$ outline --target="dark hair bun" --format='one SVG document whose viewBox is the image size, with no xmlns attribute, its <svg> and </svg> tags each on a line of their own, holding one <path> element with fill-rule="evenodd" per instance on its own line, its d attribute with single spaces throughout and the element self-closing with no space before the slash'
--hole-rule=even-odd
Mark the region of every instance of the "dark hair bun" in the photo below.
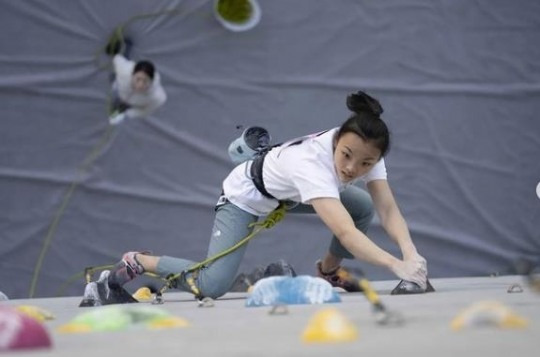
<svg viewBox="0 0 540 357">
<path fill-rule="evenodd" d="M 369 112 L 379 117 L 383 112 L 383 108 L 377 100 L 361 90 L 356 93 L 350 94 L 347 98 L 346 102 L 348 109 L 356 113 Z"/>
</svg>

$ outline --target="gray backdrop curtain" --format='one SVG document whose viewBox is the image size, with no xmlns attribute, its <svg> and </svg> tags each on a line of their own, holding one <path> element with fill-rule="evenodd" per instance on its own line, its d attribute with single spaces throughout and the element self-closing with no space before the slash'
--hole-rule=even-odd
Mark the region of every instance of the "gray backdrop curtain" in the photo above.
<svg viewBox="0 0 540 357">
<path fill-rule="evenodd" d="M 384 117 L 392 131 L 393 146 L 387 160 L 390 183 L 419 250 L 427 258 L 431 277 L 476 276 L 511 273 L 516 258 L 540 258 L 540 201 L 534 192 L 540 176 L 540 2 L 533 0 L 385 0 L 260 0 L 263 20 L 252 30 L 236 34 L 223 28 L 212 15 L 212 1 L 138 0 L 0 0 L 0 203 L 0 289 L 10 297 L 82 295 L 82 278 L 62 290 L 68 279 L 88 266 L 114 263 L 125 250 L 145 250 L 195 259 L 204 258 L 221 183 L 233 165 L 227 157 L 227 146 L 246 126 L 259 125 L 269 129 L 275 142 L 340 125 L 348 116 L 345 95 L 362 88 L 378 98 L 385 108 Z M 127 22 L 124 33 L 134 41 L 133 58 L 154 60 L 169 97 L 168 102 L 148 119 L 127 121 L 112 130 L 108 125 L 106 107 L 109 91 L 109 73 L 102 49 L 113 29 Z M 291 216 L 250 243 L 241 271 L 285 258 L 301 274 L 315 274 L 314 263 L 326 250 L 330 233 L 315 216 Z M 350 261 L 346 266 L 364 269 L 370 279 L 395 279 L 387 270 Z M 384 248 L 398 254 L 376 221 L 369 233 Z M 132 17 L 175 8 L 178 13 L 154 17 Z"/>
</svg>

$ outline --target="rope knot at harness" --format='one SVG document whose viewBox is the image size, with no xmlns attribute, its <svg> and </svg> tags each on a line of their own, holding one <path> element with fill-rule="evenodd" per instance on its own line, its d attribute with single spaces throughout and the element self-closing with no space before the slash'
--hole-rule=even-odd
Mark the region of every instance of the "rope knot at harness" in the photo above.
<svg viewBox="0 0 540 357">
<path fill-rule="evenodd" d="M 248 226 L 250 227 L 254 227 L 258 226 L 263 227 L 268 229 L 272 228 L 275 224 L 279 223 L 284 217 L 286 212 L 286 208 L 284 204 L 280 202 L 280 205 L 274 210 L 270 213 L 268 215 L 263 221 L 259 222 L 252 223 Z"/>
</svg>

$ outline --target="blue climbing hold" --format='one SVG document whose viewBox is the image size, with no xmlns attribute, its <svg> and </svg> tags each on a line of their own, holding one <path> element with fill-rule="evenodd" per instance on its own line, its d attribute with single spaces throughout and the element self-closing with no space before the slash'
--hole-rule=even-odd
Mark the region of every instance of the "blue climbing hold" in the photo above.
<svg viewBox="0 0 540 357">
<path fill-rule="evenodd" d="M 246 307 L 269 306 L 283 304 L 287 305 L 294 304 L 311 304 L 338 303 L 342 301 L 339 295 L 328 282 L 321 278 L 304 275 L 294 277 L 284 276 L 274 276 L 261 279 L 254 286 L 252 291 L 246 300 Z"/>
</svg>

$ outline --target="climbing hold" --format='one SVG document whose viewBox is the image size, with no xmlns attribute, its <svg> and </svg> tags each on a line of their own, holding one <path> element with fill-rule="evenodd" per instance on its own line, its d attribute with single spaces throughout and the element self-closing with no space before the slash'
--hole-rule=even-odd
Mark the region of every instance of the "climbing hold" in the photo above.
<svg viewBox="0 0 540 357">
<path fill-rule="evenodd" d="M 428 279 L 426 289 L 422 289 L 419 285 L 411 281 L 401 280 L 397 286 L 391 291 L 391 295 L 396 295 L 417 294 L 431 292 L 435 292 L 435 290 Z"/>
<path fill-rule="evenodd" d="M 335 292 L 329 282 L 321 278 L 303 275 L 298 277 L 278 276 L 274 276 L 261 279 L 255 285 L 252 292 L 248 296 L 246 300 L 246 306 L 250 307 L 259 306 L 271 306 L 281 304 L 316 304 L 341 302 L 340 296 Z"/>
<path fill-rule="evenodd" d="M 48 348 L 52 346 L 51 338 L 43 324 L 35 318 L 31 317 L 17 309 L 6 306 L 0 306 L 0 351 L 27 349 L 44 348 Z"/>
<path fill-rule="evenodd" d="M 508 307 L 497 301 L 483 301 L 472 304 L 461 312 L 452 320 L 450 325 L 453 330 L 457 331 L 469 327 L 495 326 L 501 328 L 524 328 L 528 325 L 528 321 L 520 316 L 511 311 Z"/>
<path fill-rule="evenodd" d="M 312 317 L 302 335 L 302 341 L 310 343 L 347 342 L 357 340 L 359 334 L 357 328 L 338 310 L 334 308 L 327 308 L 319 311 Z"/>
</svg>

